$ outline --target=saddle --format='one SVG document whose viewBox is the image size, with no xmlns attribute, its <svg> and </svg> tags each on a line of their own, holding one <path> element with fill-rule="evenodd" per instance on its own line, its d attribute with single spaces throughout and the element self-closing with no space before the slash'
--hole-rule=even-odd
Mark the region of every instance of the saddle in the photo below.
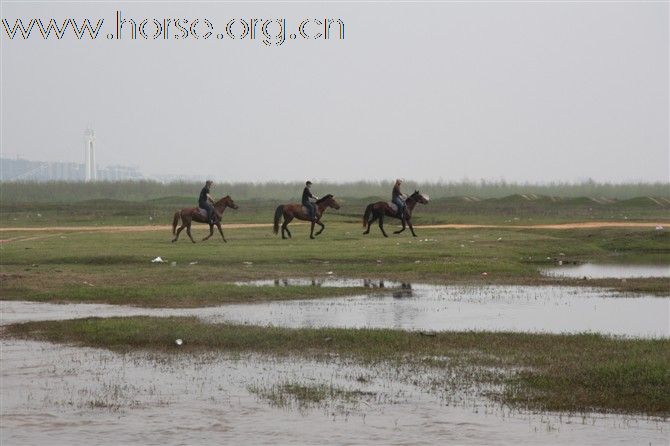
<svg viewBox="0 0 670 446">
<path fill-rule="evenodd" d="M 207 218 L 207 212 L 205 209 L 198 207 L 196 212 L 200 215 L 201 218 L 206 220 Z M 219 220 L 217 215 L 215 211 L 213 218 L 214 222 L 218 221 Z"/>
<path fill-rule="evenodd" d="M 307 215 L 310 215 L 310 211 L 306 206 L 302 205 L 302 212 Z M 316 218 L 317 211 L 315 208 L 315 216 Z"/>
<path fill-rule="evenodd" d="M 398 218 L 401 218 L 398 207 L 395 203 L 391 202 L 387 202 L 387 204 L 394 214 L 398 216 Z"/>
</svg>

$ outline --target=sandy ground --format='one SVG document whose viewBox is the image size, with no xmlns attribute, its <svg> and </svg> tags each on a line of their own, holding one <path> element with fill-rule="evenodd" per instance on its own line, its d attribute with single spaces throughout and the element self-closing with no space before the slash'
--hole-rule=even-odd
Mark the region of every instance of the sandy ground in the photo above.
<svg viewBox="0 0 670 446">
<path fill-rule="evenodd" d="M 447 224 L 425 225 L 415 225 L 414 228 L 429 229 L 478 229 L 482 228 L 505 229 L 587 229 L 610 228 L 643 228 L 647 227 L 652 228 L 659 226 L 670 228 L 670 222 L 629 222 L 607 221 L 600 221 L 596 222 L 580 222 L 556 224 L 521 225 L 496 225 L 474 224 Z M 171 225 L 141 225 L 137 226 L 79 226 L 25 227 L 0 227 L 0 233 L 9 232 L 42 233 L 47 232 L 139 232 L 160 231 L 171 232 Z M 271 228 L 273 224 L 265 223 L 248 223 L 244 224 L 228 224 L 222 225 L 223 229 L 267 228 Z M 16 237 L 3 240 L 5 242 L 20 238 L 25 240 L 25 237 Z"/>
</svg>

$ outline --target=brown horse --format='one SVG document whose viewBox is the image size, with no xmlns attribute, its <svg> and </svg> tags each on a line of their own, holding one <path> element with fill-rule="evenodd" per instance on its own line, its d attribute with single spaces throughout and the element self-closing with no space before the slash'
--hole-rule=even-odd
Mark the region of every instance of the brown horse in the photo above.
<svg viewBox="0 0 670 446">
<path fill-rule="evenodd" d="M 207 212 L 199 207 L 184 208 L 174 214 L 173 223 L 173 233 L 175 236 L 172 242 L 177 242 L 181 231 L 186 227 L 187 234 L 193 243 L 196 243 L 191 234 L 191 225 L 192 221 L 209 224 L 210 234 L 202 239 L 204 241 L 210 238 L 213 234 L 213 228 L 216 226 L 224 242 L 227 242 L 223 233 L 221 226 L 221 220 L 217 217 L 222 215 L 227 206 L 233 209 L 238 209 L 238 205 L 236 205 L 231 197 L 228 195 L 216 201 L 213 205 L 216 212 L 214 224 L 210 224 L 207 218 Z M 180 217 L 183 224 L 177 229 Z"/>
<path fill-rule="evenodd" d="M 320 221 L 323 214 L 329 206 L 337 210 L 341 207 L 338 202 L 334 199 L 332 194 L 329 194 L 316 201 L 315 221 L 312 221 L 305 207 L 301 204 L 296 203 L 280 205 L 276 208 L 274 219 L 273 233 L 277 234 L 279 230 L 279 222 L 283 215 L 284 220 L 281 229 L 282 238 L 286 239 L 285 232 L 290 237 L 293 237 L 287 226 L 295 217 L 300 220 L 311 221 L 310 239 L 314 239 L 317 236 L 322 233 L 325 227 Z M 314 235 L 314 226 L 316 222 L 322 228 Z"/>
<path fill-rule="evenodd" d="M 403 232 L 406 228 L 406 222 L 409 227 L 412 235 L 416 237 L 411 221 L 412 212 L 417 203 L 427 204 L 429 200 L 428 196 L 422 194 L 417 190 L 405 200 L 406 206 L 404 214 L 401 218 L 398 214 L 387 202 L 381 201 L 369 204 L 366 209 L 363 218 L 363 227 L 367 227 L 363 234 L 368 234 L 370 230 L 370 226 L 375 220 L 379 219 L 379 227 L 384 236 L 389 237 L 384 229 L 383 224 L 384 216 L 401 219 L 402 225 L 402 229 L 393 232 L 396 234 Z"/>
</svg>

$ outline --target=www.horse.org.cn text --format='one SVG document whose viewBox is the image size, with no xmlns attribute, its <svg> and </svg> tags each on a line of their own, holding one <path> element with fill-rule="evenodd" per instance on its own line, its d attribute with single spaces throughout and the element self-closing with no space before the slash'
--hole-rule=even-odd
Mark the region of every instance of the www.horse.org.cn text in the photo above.
<svg viewBox="0 0 670 446">
<path fill-rule="evenodd" d="M 46 18 L 40 17 L 8 19 L 4 17 L 2 21 L 5 36 L 10 40 L 17 41 L 33 39 L 58 41 L 63 39 L 124 41 L 179 40 L 210 40 L 257 41 L 267 46 L 280 46 L 289 41 L 345 40 L 345 24 L 341 18 L 307 18 L 296 20 L 281 18 L 266 19 L 262 18 L 233 18 L 218 21 L 207 18 L 168 18 L 130 17 L 117 10 L 113 20 L 107 21 L 103 18 Z"/>
</svg>

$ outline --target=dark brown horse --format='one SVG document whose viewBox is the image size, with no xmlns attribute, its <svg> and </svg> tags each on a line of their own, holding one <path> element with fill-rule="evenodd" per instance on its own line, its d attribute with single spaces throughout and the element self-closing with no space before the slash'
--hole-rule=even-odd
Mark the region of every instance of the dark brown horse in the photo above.
<svg viewBox="0 0 670 446">
<path fill-rule="evenodd" d="M 311 221 L 310 239 L 314 239 L 317 236 L 322 233 L 325 227 L 320 220 L 323 214 L 328 207 L 339 209 L 340 205 L 333 197 L 333 195 L 329 194 L 316 201 L 316 206 L 315 219 L 313 222 L 310 218 L 307 209 L 301 204 L 296 203 L 280 205 L 276 208 L 274 219 L 273 233 L 277 234 L 279 230 L 279 223 L 283 215 L 284 220 L 281 226 L 282 239 L 286 239 L 285 232 L 290 237 L 293 237 L 287 226 L 295 217 L 300 220 Z M 314 235 L 314 226 L 316 222 L 322 228 Z"/>
<path fill-rule="evenodd" d="M 411 221 L 412 212 L 417 203 L 427 204 L 429 200 L 428 196 L 420 193 L 419 191 L 416 191 L 405 200 L 406 206 L 404 214 L 401 218 L 398 214 L 395 209 L 390 206 L 388 202 L 381 201 L 369 204 L 366 209 L 363 218 L 363 226 L 368 228 L 362 234 L 368 234 L 370 230 L 370 226 L 375 220 L 379 220 L 379 227 L 384 236 L 389 237 L 384 229 L 383 224 L 384 216 L 401 219 L 402 224 L 402 229 L 393 232 L 396 234 L 403 232 L 406 228 L 406 223 L 409 227 L 412 235 L 416 237 Z"/>
<path fill-rule="evenodd" d="M 210 234 L 202 239 L 204 241 L 210 238 L 213 234 L 213 228 L 216 226 L 224 242 L 226 242 L 221 226 L 221 222 L 218 216 L 222 214 L 227 206 L 237 210 L 239 205 L 236 205 L 231 197 L 227 195 L 213 204 L 216 214 L 214 224 L 210 224 L 207 218 L 207 212 L 199 207 L 184 208 L 174 214 L 173 223 L 173 233 L 175 236 L 172 242 L 177 242 L 181 231 L 186 227 L 187 234 L 193 243 L 196 243 L 191 234 L 191 225 L 192 221 L 209 224 Z M 177 229 L 180 218 L 182 222 L 181 226 Z"/>
</svg>

